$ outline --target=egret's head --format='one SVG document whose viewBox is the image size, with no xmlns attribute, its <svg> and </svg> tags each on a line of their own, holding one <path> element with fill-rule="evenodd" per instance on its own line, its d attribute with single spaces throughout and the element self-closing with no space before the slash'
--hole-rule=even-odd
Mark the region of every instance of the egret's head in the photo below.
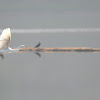
<svg viewBox="0 0 100 100">
<path fill-rule="evenodd" d="M 20 47 L 21 48 L 27 47 L 25 45 L 21 45 L 15 50 L 18 51 L 19 51 Z"/>
<path fill-rule="evenodd" d="M 25 45 L 20 45 L 19 48 L 27 47 Z"/>
</svg>

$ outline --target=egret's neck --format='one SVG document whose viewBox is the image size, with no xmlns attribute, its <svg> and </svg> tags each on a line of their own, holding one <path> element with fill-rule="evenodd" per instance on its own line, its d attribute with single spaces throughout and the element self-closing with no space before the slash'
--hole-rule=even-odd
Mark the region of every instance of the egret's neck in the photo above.
<svg viewBox="0 0 100 100">
<path fill-rule="evenodd" d="M 9 50 L 16 52 L 19 51 L 20 47 L 21 48 L 26 46 L 22 45 L 20 46 L 15 49 L 13 49 L 9 47 Z"/>
</svg>

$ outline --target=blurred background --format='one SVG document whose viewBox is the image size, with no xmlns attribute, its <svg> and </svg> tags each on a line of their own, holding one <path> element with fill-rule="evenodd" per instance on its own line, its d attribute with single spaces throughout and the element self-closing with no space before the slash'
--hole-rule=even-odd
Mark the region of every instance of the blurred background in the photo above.
<svg viewBox="0 0 100 100">
<path fill-rule="evenodd" d="M 100 1 L 98 0 L 0 0 L 0 28 L 4 28 L 8 27 L 16 29 L 27 28 L 29 29 L 34 28 L 99 28 L 100 26 L 100 20 L 99 22 L 100 16 Z"/>
<path fill-rule="evenodd" d="M 41 57 L 37 56 L 34 52 L 28 52 L 24 53 L 16 53 L 4 54 L 4 59 L 2 55 L 0 57 L 0 100 L 68 100 L 100 100 L 100 52 L 96 53 L 86 52 L 88 53 L 80 52 L 65 52 L 53 53 L 40 53 Z M 0 0 L 0 32 L 5 28 L 10 27 L 12 32 L 17 34 L 12 34 L 12 39 L 10 43 L 10 47 L 16 47 L 23 44 L 27 46 L 33 47 L 40 42 L 42 43 L 41 47 L 87 47 L 100 48 L 100 0 Z M 25 34 L 19 34 L 21 33 L 27 33 Z"/>
</svg>

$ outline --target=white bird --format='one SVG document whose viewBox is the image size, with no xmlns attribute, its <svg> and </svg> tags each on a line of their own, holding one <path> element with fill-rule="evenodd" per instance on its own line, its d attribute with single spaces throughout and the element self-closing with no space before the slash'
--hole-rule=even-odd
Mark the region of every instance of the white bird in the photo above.
<svg viewBox="0 0 100 100">
<path fill-rule="evenodd" d="M 11 32 L 10 28 L 6 28 L 6 30 L 5 28 L 0 36 L 0 53 L 9 52 L 14 52 L 19 51 L 20 48 L 25 47 L 25 45 L 22 45 L 17 48 L 18 49 L 13 49 L 9 47 L 9 45 L 11 38 Z"/>
</svg>

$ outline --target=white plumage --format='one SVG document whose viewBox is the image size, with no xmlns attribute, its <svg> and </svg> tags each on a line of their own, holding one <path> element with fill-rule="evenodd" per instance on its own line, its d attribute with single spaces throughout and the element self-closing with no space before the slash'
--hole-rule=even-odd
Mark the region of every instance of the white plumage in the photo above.
<svg viewBox="0 0 100 100">
<path fill-rule="evenodd" d="M 20 46 L 16 49 L 11 49 L 9 46 L 9 45 L 11 38 L 11 32 L 10 28 L 6 28 L 6 30 L 5 28 L 0 36 L 0 51 L 3 52 L 16 51 L 17 51 L 21 48 L 25 46 L 23 45 Z"/>
<path fill-rule="evenodd" d="M 0 49 L 4 49 L 8 48 L 10 40 L 11 40 L 11 33 L 10 28 L 5 28 L 7 29 L 4 29 L 0 37 Z"/>
</svg>

